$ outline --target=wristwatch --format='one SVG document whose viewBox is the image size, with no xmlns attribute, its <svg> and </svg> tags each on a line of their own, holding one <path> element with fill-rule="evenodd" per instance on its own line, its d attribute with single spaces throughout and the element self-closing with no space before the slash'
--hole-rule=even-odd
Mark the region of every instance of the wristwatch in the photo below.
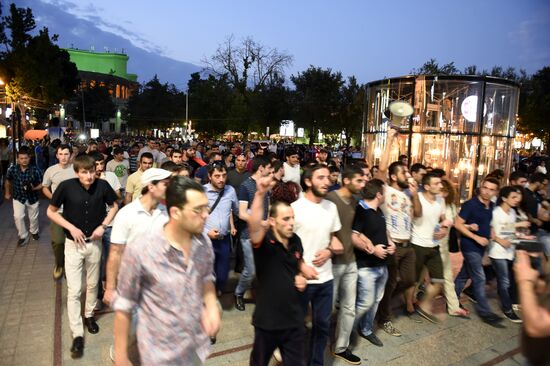
<svg viewBox="0 0 550 366">
<path fill-rule="evenodd" d="M 102 224 L 101 226 L 105 231 L 108 227 L 108 225 Z"/>
</svg>

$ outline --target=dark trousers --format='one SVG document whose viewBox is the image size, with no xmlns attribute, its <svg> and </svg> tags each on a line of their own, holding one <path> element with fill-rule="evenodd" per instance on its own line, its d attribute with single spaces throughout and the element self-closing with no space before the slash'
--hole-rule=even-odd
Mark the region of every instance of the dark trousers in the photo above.
<svg viewBox="0 0 550 366">
<path fill-rule="evenodd" d="M 503 312 L 508 312 L 512 311 L 512 303 L 518 303 L 517 299 L 514 273 L 513 268 L 513 260 L 491 258 L 491 262 L 496 274 L 498 294 L 501 302 L 501 308 Z"/>
<path fill-rule="evenodd" d="M 391 320 L 392 316 L 391 303 L 393 296 L 398 294 L 415 284 L 416 278 L 416 256 L 414 250 L 411 245 L 405 247 L 397 246 L 395 254 L 388 259 L 388 279 L 385 286 L 384 295 L 378 307 L 377 317 L 378 319 L 378 324 L 382 325 L 386 322 Z"/>
<path fill-rule="evenodd" d="M 305 329 L 302 327 L 282 330 L 266 330 L 255 327 L 255 334 L 253 347 L 250 359 L 250 366 L 267 366 L 275 349 L 279 347 L 284 365 L 306 366 L 304 353 L 305 341 Z"/>
<path fill-rule="evenodd" d="M 310 357 L 309 366 L 324 365 L 324 353 L 329 337 L 330 319 L 332 311 L 333 293 L 333 280 L 320 284 L 308 284 L 302 297 L 303 301 L 304 313 L 307 313 L 309 303 L 311 303 L 312 313 L 312 324 L 310 347 Z"/>
<path fill-rule="evenodd" d="M 458 299 L 460 296 L 468 279 L 472 279 L 472 286 L 476 302 L 474 306 L 479 316 L 484 317 L 492 314 L 492 311 L 487 300 L 485 288 L 486 280 L 485 274 L 482 263 L 483 254 L 475 251 L 462 251 L 464 259 L 462 267 L 455 280 L 455 288 Z"/>
<path fill-rule="evenodd" d="M 231 237 L 228 235 L 221 240 L 212 240 L 212 244 L 215 256 L 214 270 L 216 278 L 216 290 L 221 292 L 225 288 L 228 278 L 230 267 L 231 243 Z"/>
<path fill-rule="evenodd" d="M 98 283 L 98 299 L 102 301 L 104 293 L 103 281 L 106 281 L 106 267 L 108 259 L 110 248 L 110 240 L 112 229 L 111 225 L 105 229 L 102 239 L 102 248 L 100 266 L 100 273 Z"/>
</svg>

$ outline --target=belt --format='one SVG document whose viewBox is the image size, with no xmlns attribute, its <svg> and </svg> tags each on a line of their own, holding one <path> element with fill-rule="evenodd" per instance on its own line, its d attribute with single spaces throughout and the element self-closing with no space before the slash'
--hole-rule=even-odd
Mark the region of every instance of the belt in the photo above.
<svg viewBox="0 0 550 366">
<path fill-rule="evenodd" d="M 406 248 L 410 246 L 411 245 L 410 242 L 407 241 L 403 242 L 398 242 L 394 241 L 394 244 L 398 247 Z"/>
</svg>

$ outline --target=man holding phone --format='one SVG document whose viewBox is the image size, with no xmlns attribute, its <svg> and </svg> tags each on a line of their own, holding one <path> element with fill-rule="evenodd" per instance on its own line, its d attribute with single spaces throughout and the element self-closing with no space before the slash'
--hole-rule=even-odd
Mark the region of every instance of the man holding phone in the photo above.
<svg viewBox="0 0 550 366">
<path fill-rule="evenodd" d="M 65 269 L 68 290 L 67 301 L 68 316 L 73 340 L 71 351 L 73 358 L 81 358 L 84 349 L 83 326 L 80 301 L 82 288 L 82 276 L 85 265 L 87 287 L 84 323 L 91 334 L 99 333 L 99 327 L 93 317 L 93 311 L 97 302 L 99 267 L 101 256 L 101 241 L 105 230 L 111 222 L 119 209 L 115 204 L 117 197 L 107 181 L 100 179 L 96 179 L 94 158 L 88 155 L 81 155 L 74 160 L 74 168 L 77 178 L 69 179 L 61 183 L 54 193 L 47 211 L 48 218 L 64 229 L 66 235 L 65 246 Z M 64 210 L 62 215 L 58 211 L 62 205 Z M 108 214 L 106 208 L 109 207 Z"/>
</svg>

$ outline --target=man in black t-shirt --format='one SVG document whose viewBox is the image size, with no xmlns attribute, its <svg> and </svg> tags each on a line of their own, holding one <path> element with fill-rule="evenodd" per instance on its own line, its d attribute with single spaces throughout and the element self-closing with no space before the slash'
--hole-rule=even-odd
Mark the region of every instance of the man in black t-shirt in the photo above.
<svg viewBox="0 0 550 366">
<path fill-rule="evenodd" d="M 93 312 L 97 302 L 99 268 L 102 247 L 101 242 L 105 230 L 111 222 L 117 212 L 118 208 L 115 204 L 117 196 L 106 180 L 96 179 L 94 159 L 88 155 L 81 155 L 75 159 L 73 166 L 77 177 L 63 181 L 57 188 L 54 193 L 47 211 L 47 215 L 50 220 L 64 229 L 66 235 L 64 252 L 65 258 L 65 270 L 67 282 L 67 305 L 69 324 L 73 338 L 71 349 L 72 357 L 77 358 L 82 356 L 84 347 L 83 330 L 83 324 L 81 312 L 82 274 L 86 270 L 86 296 L 84 316 L 84 322 L 89 332 L 95 334 L 99 332 L 99 328 L 93 316 Z M 63 214 L 58 212 L 60 207 L 63 207 Z"/>
<path fill-rule="evenodd" d="M 387 231 L 385 218 L 379 207 L 384 201 L 384 182 L 378 179 L 374 179 L 367 183 L 361 193 L 363 199 L 358 203 L 352 228 L 353 229 L 352 238 L 357 263 L 358 273 L 356 309 L 356 322 L 359 335 L 379 347 L 383 346 L 382 342 L 373 332 L 373 324 L 378 306 L 383 297 L 386 283 L 388 278 L 387 257 L 395 252 L 395 245 L 391 242 Z"/>
<path fill-rule="evenodd" d="M 258 179 L 248 222 L 249 236 L 253 246 L 254 258 L 256 266 L 256 274 L 259 284 L 256 299 L 256 306 L 252 321 L 255 328 L 255 335 L 253 349 L 251 354 L 250 365 L 255 365 L 267 366 L 276 347 L 280 349 L 283 361 L 287 365 L 305 365 L 304 343 L 305 339 L 304 319 L 305 315 L 301 302 L 300 292 L 307 286 L 306 277 L 313 280 L 316 276 L 316 271 L 303 263 L 303 250 L 300 238 L 293 232 L 294 226 L 294 215 L 293 210 L 286 202 L 274 202 L 270 209 L 268 221 L 270 229 L 266 230 L 262 224 L 264 209 L 264 199 L 273 179 L 270 175 Z"/>
</svg>

